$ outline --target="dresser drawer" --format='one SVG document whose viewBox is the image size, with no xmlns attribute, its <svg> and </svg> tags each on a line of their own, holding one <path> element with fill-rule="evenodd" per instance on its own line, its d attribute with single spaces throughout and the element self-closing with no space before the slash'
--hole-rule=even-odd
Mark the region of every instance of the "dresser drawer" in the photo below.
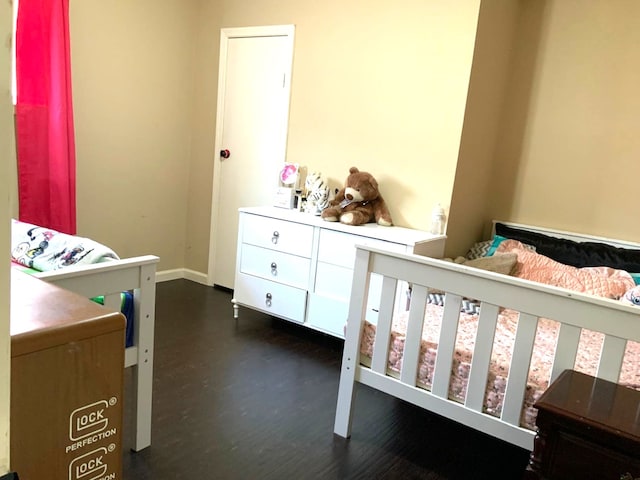
<svg viewBox="0 0 640 480">
<path fill-rule="evenodd" d="M 243 222 L 242 243 L 248 244 L 310 258 L 313 246 L 313 226 L 256 215 L 247 214 L 243 214 Z"/>
<path fill-rule="evenodd" d="M 313 294 L 309 295 L 307 320 L 308 324 L 314 328 L 321 330 L 344 339 L 344 328 L 346 324 L 348 316 L 348 301 L 325 297 Z"/>
<path fill-rule="evenodd" d="M 344 267 L 323 263 L 318 263 L 317 267 L 314 293 L 318 296 L 327 300 L 334 300 L 347 306 L 350 299 L 352 284 L 352 270 Z M 377 315 L 380 307 L 382 284 L 382 277 L 376 274 L 372 274 L 370 279 L 369 288 L 369 295 L 367 303 L 367 308 L 366 319 L 373 324 L 377 324 Z"/>
<path fill-rule="evenodd" d="M 236 276 L 234 294 L 234 300 L 238 303 L 255 309 L 260 310 L 272 315 L 301 323 L 304 322 L 307 294 L 306 290 L 296 288 L 267 280 L 246 274 L 240 273 Z"/>
<path fill-rule="evenodd" d="M 343 338 L 344 338 L 344 329 L 346 325 L 348 317 L 349 301 L 313 294 L 309 294 L 307 313 L 307 321 L 309 325 L 313 327 Z M 367 307 L 366 320 L 375 325 L 377 324 L 378 314 L 377 310 L 368 305 Z"/>
<path fill-rule="evenodd" d="M 319 262 L 317 266 L 314 292 L 320 295 L 331 297 L 345 301 L 349 301 L 352 284 L 353 271 L 348 268 L 327 263 Z"/>
<path fill-rule="evenodd" d="M 288 285 L 300 288 L 306 289 L 309 281 L 310 259 L 277 251 L 267 249 L 247 244 L 242 244 L 241 251 L 240 272 L 245 273 Z"/>
<path fill-rule="evenodd" d="M 318 254 L 318 261 L 345 267 L 352 269 L 355 261 L 355 245 L 367 245 L 385 249 L 396 252 L 406 252 L 406 246 L 401 244 L 395 243 L 363 236 L 344 233 L 326 229 L 322 229 L 320 235 Z"/>
</svg>

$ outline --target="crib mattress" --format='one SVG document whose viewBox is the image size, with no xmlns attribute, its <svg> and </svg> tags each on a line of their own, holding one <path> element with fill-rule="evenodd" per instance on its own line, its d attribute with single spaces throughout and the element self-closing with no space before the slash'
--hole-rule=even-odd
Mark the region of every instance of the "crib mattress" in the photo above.
<svg viewBox="0 0 640 480">
<path fill-rule="evenodd" d="M 549 384 L 552 362 L 559 329 L 558 322 L 546 319 L 539 319 L 525 394 L 525 399 L 520 423 L 522 427 L 534 429 L 536 413 L 533 405 Z M 484 403 L 484 412 L 499 417 L 507 381 L 511 356 L 518 320 L 518 312 L 504 308 L 499 315 L 495 335 Z M 461 312 L 459 322 L 449 388 L 449 399 L 463 403 L 465 398 L 478 321 L 478 315 Z M 419 358 L 417 386 L 430 390 L 438 347 L 437 340 L 439 336 L 443 307 L 435 304 L 427 304 Z M 604 335 L 583 329 L 577 358 L 574 369 L 587 374 L 595 375 Z M 395 316 L 393 321 L 388 362 L 388 374 L 395 376 L 401 371 L 408 311 Z M 640 343 L 628 342 L 619 383 L 640 390 Z M 372 355 L 376 327 L 365 320 L 361 344 L 361 363 L 368 364 Z"/>
</svg>

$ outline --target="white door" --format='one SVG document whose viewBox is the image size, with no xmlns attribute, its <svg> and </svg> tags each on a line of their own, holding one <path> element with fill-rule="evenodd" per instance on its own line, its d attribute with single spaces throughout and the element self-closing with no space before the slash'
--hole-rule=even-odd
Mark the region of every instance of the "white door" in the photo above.
<svg viewBox="0 0 640 480">
<path fill-rule="evenodd" d="M 278 174 L 285 159 L 288 122 L 294 26 L 281 26 L 222 29 L 221 34 L 216 142 L 216 157 L 214 167 L 213 199 L 210 241 L 208 283 L 233 289 L 235 272 L 238 219 L 238 207 L 271 205 L 278 182 Z M 227 159 L 221 154 L 225 149 L 230 153 Z"/>
</svg>

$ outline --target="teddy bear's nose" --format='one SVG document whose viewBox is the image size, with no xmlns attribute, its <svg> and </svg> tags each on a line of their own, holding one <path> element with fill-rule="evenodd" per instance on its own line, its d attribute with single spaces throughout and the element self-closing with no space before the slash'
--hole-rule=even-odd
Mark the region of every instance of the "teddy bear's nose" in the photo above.
<svg viewBox="0 0 640 480">
<path fill-rule="evenodd" d="M 345 196 L 348 200 L 352 201 L 353 199 L 353 195 L 349 193 L 350 194 L 346 194 Z"/>
</svg>

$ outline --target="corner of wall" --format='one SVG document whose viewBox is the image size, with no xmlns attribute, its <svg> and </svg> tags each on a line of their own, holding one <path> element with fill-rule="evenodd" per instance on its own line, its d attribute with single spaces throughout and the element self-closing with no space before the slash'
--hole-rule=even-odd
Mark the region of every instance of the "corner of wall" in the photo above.
<svg viewBox="0 0 640 480">
<path fill-rule="evenodd" d="M 474 53 L 463 127 L 450 211 L 446 255 L 453 256 L 464 254 L 474 241 L 481 240 L 485 224 L 491 220 L 491 201 L 493 185 L 493 175 L 497 146 L 502 139 L 501 122 L 513 52 L 513 47 L 520 11 L 520 2 L 491 2 L 483 1 L 480 8 Z"/>
</svg>

